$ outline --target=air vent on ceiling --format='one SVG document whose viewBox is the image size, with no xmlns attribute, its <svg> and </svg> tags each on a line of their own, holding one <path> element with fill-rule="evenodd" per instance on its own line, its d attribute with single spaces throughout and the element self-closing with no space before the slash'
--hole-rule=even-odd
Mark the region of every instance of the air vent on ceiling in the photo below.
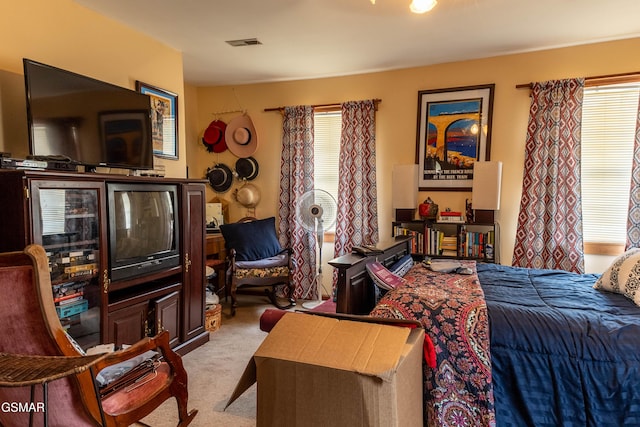
<svg viewBox="0 0 640 427">
<path fill-rule="evenodd" d="M 261 45 L 262 43 L 256 38 L 247 38 L 249 39 L 229 40 L 225 42 L 228 43 L 228 44 L 235 47 L 244 46 Z"/>
</svg>

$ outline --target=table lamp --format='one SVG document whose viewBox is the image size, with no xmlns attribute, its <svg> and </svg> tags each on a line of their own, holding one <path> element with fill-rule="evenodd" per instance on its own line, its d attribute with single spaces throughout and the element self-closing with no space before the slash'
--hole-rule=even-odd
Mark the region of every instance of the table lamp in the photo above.
<svg viewBox="0 0 640 427">
<path fill-rule="evenodd" d="M 415 217 L 415 211 L 417 206 L 418 174 L 419 169 L 417 164 L 411 164 L 407 165 L 395 165 L 393 169 L 392 178 L 392 201 L 395 212 L 396 221 L 412 221 Z"/>
<path fill-rule="evenodd" d="M 494 211 L 500 209 L 501 178 L 502 172 L 502 162 L 496 161 L 483 161 L 474 163 L 473 181 L 472 188 L 472 207 L 474 211 L 474 222 L 479 223 L 494 223 Z"/>
</svg>

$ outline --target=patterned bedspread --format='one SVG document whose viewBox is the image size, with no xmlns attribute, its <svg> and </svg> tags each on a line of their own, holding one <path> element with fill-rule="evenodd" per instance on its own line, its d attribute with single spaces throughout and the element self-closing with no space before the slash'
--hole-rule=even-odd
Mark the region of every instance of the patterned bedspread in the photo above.
<svg viewBox="0 0 640 427">
<path fill-rule="evenodd" d="M 468 275 L 434 272 L 417 263 L 406 276 L 407 285 L 388 292 L 379 302 L 370 315 L 381 317 L 416 320 L 423 324 L 426 333 L 433 343 L 436 354 L 436 369 L 425 366 L 425 425 L 436 426 L 495 426 L 494 400 L 492 385 L 490 348 L 487 309 L 482 289 L 477 278 L 475 261 L 463 261 L 463 266 L 471 268 L 474 274 Z"/>
</svg>

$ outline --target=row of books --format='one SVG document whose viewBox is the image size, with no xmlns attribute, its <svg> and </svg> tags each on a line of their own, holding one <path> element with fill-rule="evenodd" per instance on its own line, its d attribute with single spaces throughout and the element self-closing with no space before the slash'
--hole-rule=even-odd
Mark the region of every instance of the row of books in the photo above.
<svg viewBox="0 0 640 427">
<path fill-rule="evenodd" d="M 456 236 L 448 236 L 441 230 L 428 227 L 425 230 L 425 249 L 424 253 L 427 255 L 438 256 L 451 256 L 453 257 L 458 256 L 457 249 L 458 242 Z"/>
<path fill-rule="evenodd" d="M 425 244 L 424 234 L 421 232 L 400 226 L 395 226 L 393 230 L 394 236 L 412 236 L 413 238 L 411 241 L 411 253 L 424 253 L 425 249 L 424 242 Z"/>
<path fill-rule="evenodd" d="M 54 252 L 47 252 L 49 263 L 49 267 L 52 283 L 70 280 L 84 280 L 97 275 L 98 267 L 95 249 L 86 249 L 84 250 L 78 250 Z"/>
<path fill-rule="evenodd" d="M 426 226 L 424 232 L 421 232 L 400 226 L 396 226 L 393 231 L 395 236 L 412 236 L 411 249 L 412 253 L 432 255 L 457 256 L 457 240 L 456 236 L 446 236 L 443 231 Z"/>
<path fill-rule="evenodd" d="M 490 260 L 494 259 L 495 233 L 492 229 L 486 233 L 467 231 L 463 229 L 460 234 L 459 239 L 459 252 L 461 257 L 482 258 Z"/>
<path fill-rule="evenodd" d="M 423 254 L 431 256 L 445 256 L 458 257 L 481 258 L 489 260 L 494 260 L 495 231 L 491 230 L 487 232 L 476 232 L 468 231 L 462 226 L 459 236 L 453 235 L 447 235 L 441 230 L 428 226 L 421 232 L 400 226 L 395 226 L 393 231 L 395 236 L 404 235 L 412 236 L 411 251 L 413 253 Z"/>
</svg>

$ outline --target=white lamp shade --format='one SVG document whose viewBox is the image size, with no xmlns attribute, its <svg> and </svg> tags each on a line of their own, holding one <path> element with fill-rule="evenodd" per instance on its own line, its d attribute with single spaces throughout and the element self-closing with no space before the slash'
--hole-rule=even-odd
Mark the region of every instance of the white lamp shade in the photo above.
<svg viewBox="0 0 640 427">
<path fill-rule="evenodd" d="M 417 196 L 419 172 L 419 168 L 417 164 L 413 164 L 409 165 L 395 165 L 392 174 L 392 196 L 393 208 L 398 209 L 415 209 L 417 206 Z"/>
<path fill-rule="evenodd" d="M 501 184 L 502 168 L 502 162 L 495 161 L 474 162 L 472 193 L 472 205 L 473 209 L 482 210 L 500 210 L 500 205 Z"/>
</svg>

